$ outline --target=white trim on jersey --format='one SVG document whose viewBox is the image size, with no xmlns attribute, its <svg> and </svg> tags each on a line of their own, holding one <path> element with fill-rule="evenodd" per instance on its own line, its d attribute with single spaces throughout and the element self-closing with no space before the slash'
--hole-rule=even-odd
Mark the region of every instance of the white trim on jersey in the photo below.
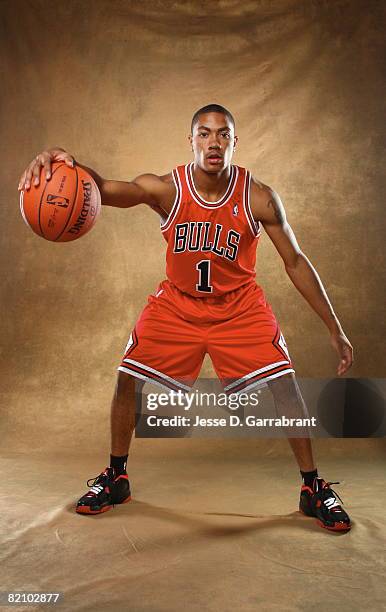
<svg viewBox="0 0 386 612">
<path fill-rule="evenodd" d="M 225 387 L 224 390 L 225 391 L 229 390 L 240 384 L 240 382 L 245 381 L 256 375 L 276 368 L 282 365 L 289 365 L 289 360 L 281 360 L 283 361 L 276 362 L 263 367 L 257 370 L 251 372 L 247 374 L 235 381 L 234 381 Z"/>
<path fill-rule="evenodd" d="M 150 376 L 151 373 L 167 381 L 172 385 L 176 386 L 180 389 L 186 391 L 190 391 L 191 387 L 189 387 L 167 375 L 163 373 L 144 364 L 129 358 L 124 358 L 123 362 L 129 365 L 131 364 L 149 372 L 149 377 L 146 378 L 146 375 L 139 376 L 139 373 L 134 369 L 131 370 L 131 372 L 141 378 L 145 377 L 146 379 L 155 383 L 159 382 L 162 387 L 162 382 L 158 381 Z M 170 385 L 165 384 L 165 386 L 170 389 Z M 122 365 L 118 367 L 123 367 Z M 129 367 L 126 369 L 130 369 Z"/>
<path fill-rule="evenodd" d="M 221 207 L 228 203 L 234 192 L 238 179 L 239 171 L 237 166 L 231 165 L 231 172 L 229 181 L 226 192 L 224 194 L 220 199 L 215 202 L 210 202 L 205 200 L 198 192 L 195 186 L 192 172 L 193 162 L 185 166 L 185 177 L 187 186 L 190 194 L 196 203 L 202 207 L 210 210 Z M 188 173 L 189 173 L 192 184 L 199 197 L 202 201 L 199 200 L 196 196 L 190 185 Z M 227 194 L 232 184 L 232 187 L 228 196 Z M 225 198 L 224 202 L 220 205 L 219 203 Z M 208 205 L 203 204 L 204 201 Z"/>
<path fill-rule="evenodd" d="M 254 237 L 259 237 L 261 233 L 260 223 L 254 220 L 250 205 L 250 193 L 251 177 L 251 173 L 247 170 L 246 172 L 244 189 L 243 194 L 243 206 L 246 218 L 247 218 L 248 224 Z"/>
<path fill-rule="evenodd" d="M 172 173 L 173 179 L 176 189 L 176 196 L 172 207 L 170 212 L 168 216 L 163 223 L 161 219 L 160 227 L 161 231 L 165 231 L 168 229 L 175 218 L 179 209 L 182 197 L 182 187 L 178 171 L 175 168 Z M 177 176 L 177 181 L 175 180 Z"/>
</svg>

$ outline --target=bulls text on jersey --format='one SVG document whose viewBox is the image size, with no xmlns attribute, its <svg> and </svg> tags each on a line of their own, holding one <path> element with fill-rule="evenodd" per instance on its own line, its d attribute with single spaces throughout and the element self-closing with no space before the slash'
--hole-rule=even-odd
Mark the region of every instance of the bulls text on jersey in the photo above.
<svg viewBox="0 0 386 612">
<path fill-rule="evenodd" d="M 195 252 L 195 251 L 208 252 L 212 252 L 219 256 L 224 257 L 231 261 L 235 261 L 237 257 L 239 241 L 241 237 L 240 233 L 233 229 L 229 229 L 224 241 L 224 229 L 222 224 L 216 222 L 214 231 L 212 231 L 212 222 L 208 221 L 203 222 L 192 222 L 178 223 L 175 225 L 173 253 L 182 253 L 186 251 Z M 209 240 L 209 236 L 213 236 L 213 240 Z"/>
</svg>

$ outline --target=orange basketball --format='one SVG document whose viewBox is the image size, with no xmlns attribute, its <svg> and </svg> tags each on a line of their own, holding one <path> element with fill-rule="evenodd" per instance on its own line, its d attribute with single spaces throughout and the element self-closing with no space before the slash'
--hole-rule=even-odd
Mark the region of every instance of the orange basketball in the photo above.
<svg viewBox="0 0 386 612">
<path fill-rule="evenodd" d="M 20 209 L 25 222 L 38 235 L 48 240 L 58 242 L 64 242 L 76 240 L 88 232 L 94 225 L 101 209 L 101 199 L 99 190 L 93 178 L 82 168 L 78 166 L 72 168 L 61 162 L 54 162 L 52 166 L 51 179 L 46 181 L 44 169 L 42 168 L 40 178 L 40 184 L 36 187 L 32 184 L 28 191 L 24 190 L 20 192 Z"/>
</svg>

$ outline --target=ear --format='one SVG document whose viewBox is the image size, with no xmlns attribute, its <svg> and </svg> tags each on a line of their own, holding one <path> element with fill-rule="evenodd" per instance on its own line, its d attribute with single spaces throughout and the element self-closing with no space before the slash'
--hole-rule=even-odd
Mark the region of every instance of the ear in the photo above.
<svg viewBox="0 0 386 612">
<path fill-rule="evenodd" d="M 233 150 L 235 150 L 237 142 L 238 142 L 238 136 L 234 136 L 234 139 Z"/>
<path fill-rule="evenodd" d="M 191 134 L 188 135 L 188 140 L 190 144 L 192 152 L 193 150 L 193 139 Z"/>
</svg>

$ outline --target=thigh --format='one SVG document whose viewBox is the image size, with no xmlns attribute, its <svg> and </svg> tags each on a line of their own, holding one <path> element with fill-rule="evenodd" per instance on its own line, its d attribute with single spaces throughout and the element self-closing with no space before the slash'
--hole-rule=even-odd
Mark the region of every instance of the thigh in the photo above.
<svg viewBox="0 0 386 612">
<path fill-rule="evenodd" d="M 222 382 L 225 391 L 229 393 L 236 393 L 265 385 L 273 379 L 293 373 L 294 371 L 285 340 L 275 316 L 269 304 L 264 300 L 253 307 L 231 319 L 216 325 L 211 328 L 208 340 L 208 350 L 217 374 Z"/>
<path fill-rule="evenodd" d="M 118 370 L 131 374 L 141 379 L 176 391 L 180 390 L 188 391 L 198 376 L 205 353 L 205 339 L 200 327 L 178 315 L 178 308 L 170 309 L 168 302 L 162 293 L 158 296 L 150 296 L 148 304 L 144 308 L 131 332 Z"/>
</svg>

